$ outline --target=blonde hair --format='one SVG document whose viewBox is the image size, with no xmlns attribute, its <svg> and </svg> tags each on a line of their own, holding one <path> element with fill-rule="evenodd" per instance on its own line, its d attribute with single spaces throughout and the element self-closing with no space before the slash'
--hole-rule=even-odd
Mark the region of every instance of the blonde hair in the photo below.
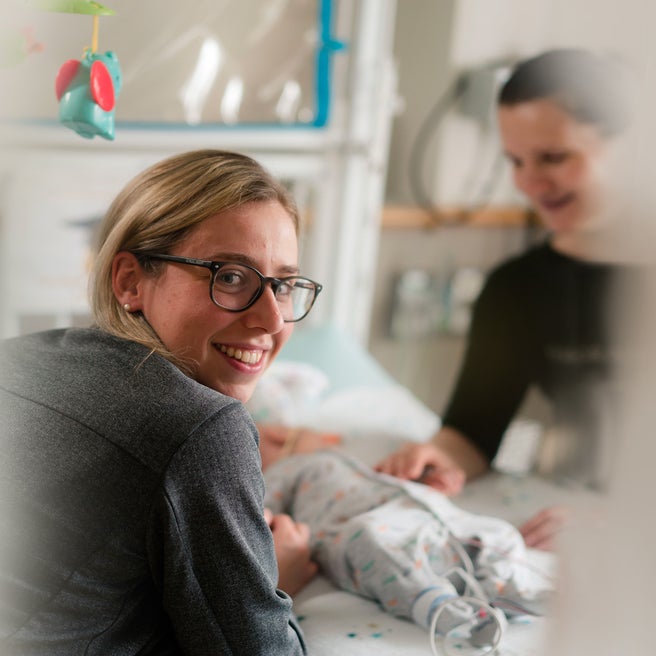
<svg viewBox="0 0 656 656">
<path fill-rule="evenodd" d="M 298 234 L 299 218 L 296 205 L 288 190 L 257 162 L 246 155 L 219 150 L 205 149 L 172 156 L 145 170 L 128 183 L 111 204 L 100 226 L 89 289 L 92 312 L 96 325 L 106 332 L 144 345 L 185 369 L 184 365 L 168 351 L 140 312 L 126 313 L 115 297 L 112 285 L 112 265 L 117 252 L 128 251 L 140 258 L 141 266 L 156 275 L 162 264 L 147 260 L 147 254 L 168 253 L 197 225 L 217 214 L 250 203 L 278 201 L 289 214 Z"/>
</svg>

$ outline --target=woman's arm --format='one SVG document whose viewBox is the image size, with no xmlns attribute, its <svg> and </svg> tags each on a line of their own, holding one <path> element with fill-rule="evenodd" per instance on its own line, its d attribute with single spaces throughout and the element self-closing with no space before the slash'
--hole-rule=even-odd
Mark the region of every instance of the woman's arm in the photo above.
<svg viewBox="0 0 656 656">
<path fill-rule="evenodd" d="M 532 360 L 527 356 L 531 342 L 524 337 L 528 328 L 523 312 L 521 282 L 510 267 L 502 267 L 490 276 L 474 307 L 466 352 L 452 395 L 444 414 L 442 427 L 427 444 L 408 444 L 381 462 L 376 469 L 404 478 L 423 482 L 449 495 L 457 494 L 465 483 L 486 471 L 495 455 L 507 426 L 515 413 L 530 381 Z"/>
<path fill-rule="evenodd" d="M 278 570 L 272 533 L 264 516 L 263 498 L 264 490 L 255 428 L 243 407 L 235 402 L 226 407 L 201 425 L 185 442 L 171 461 L 161 488 L 156 494 L 148 528 L 148 553 L 151 569 L 182 650 L 186 654 L 224 653 L 281 656 L 305 654 L 305 649 L 301 632 L 293 615 L 291 598 L 278 588 Z"/>
<path fill-rule="evenodd" d="M 432 440 L 436 447 L 448 455 L 458 466 L 464 470 L 466 481 L 470 481 L 484 473 L 489 469 L 490 463 L 480 449 L 465 435 L 456 429 L 449 426 L 443 426 L 437 433 Z"/>
</svg>

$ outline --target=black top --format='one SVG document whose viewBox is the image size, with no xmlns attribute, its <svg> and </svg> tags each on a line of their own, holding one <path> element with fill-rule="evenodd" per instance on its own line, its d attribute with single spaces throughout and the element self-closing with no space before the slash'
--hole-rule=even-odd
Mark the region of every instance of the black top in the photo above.
<svg viewBox="0 0 656 656">
<path fill-rule="evenodd" d="M 162 357 L 148 354 L 146 347 L 93 330 L 74 329 L 30 335 L 3 343 L 0 349 L 0 407 L 2 414 L 0 477 L 0 654 L 59 656 L 199 655 L 251 654 L 288 656 L 305 652 L 289 597 L 276 589 L 277 571 L 271 533 L 263 517 L 263 485 L 255 426 L 241 403 L 195 382 Z"/>
<path fill-rule="evenodd" d="M 555 422 L 579 432 L 593 433 L 599 430 L 598 422 L 612 384 L 618 349 L 610 313 L 618 283 L 631 269 L 619 266 L 586 262 L 562 255 L 546 243 L 502 264 L 491 273 L 474 307 L 467 351 L 454 391 L 443 417 L 443 424 L 456 428 L 476 443 L 491 462 L 496 454 L 505 431 L 531 385 L 536 384 L 553 403 Z"/>
</svg>

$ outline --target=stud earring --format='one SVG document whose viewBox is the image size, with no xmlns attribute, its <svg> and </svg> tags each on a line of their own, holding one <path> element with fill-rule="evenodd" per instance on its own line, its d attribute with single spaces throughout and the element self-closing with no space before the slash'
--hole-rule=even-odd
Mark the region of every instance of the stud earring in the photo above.
<svg viewBox="0 0 656 656">
<path fill-rule="evenodd" d="M 123 306 L 124 310 L 126 310 L 128 313 L 131 309 L 131 305 L 129 303 L 125 303 Z"/>
</svg>

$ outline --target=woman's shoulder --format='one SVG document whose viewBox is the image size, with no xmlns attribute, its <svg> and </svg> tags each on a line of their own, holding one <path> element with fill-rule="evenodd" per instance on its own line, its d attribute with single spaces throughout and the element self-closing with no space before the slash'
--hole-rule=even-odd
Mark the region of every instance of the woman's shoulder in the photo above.
<svg viewBox="0 0 656 656">
<path fill-rule="evenodd" d="M 123 354 L 128 355 L 148 352 L 145 347 L 125 339 L 120 338 L 96 328 L 63 328 L 30 333 L 3 340 L 3 351 L 18 358 L 29 358 L 31 354 L 41 359 L 57 358 L 63 361 L 85 356 L 93 356 L 92 362 L 96 364 L 105 360 L 116 361 L 117 355 Z"/>
<path fill-rule="evenodd" d="M 128 381 L 137 377 L 143 379 L 160 377 L 165 380 L 171 377 L 166 375 L 167 369 L 173 371 L 173 366 L 163 358 L 151 353 L 147 347 L 132 341 L 115 336 L 96 328 L 65 328 L 26 334 L 3 341 L 2 351 L 8 365 L 13 367 L 17 378 L 22 374 L 25 380 L 40 379 L 46 383 L 65 380 L 90 393 L 96 380 L 106 380 L 107 390 L 117 391 L 122 380 Z"/>
<path fill-rule="evenodd" d="M 609 264 L 601 263 L 592 263 L 560 253 L 551 246 L 548 241 L 544 241 L 504 260 L 491 270 L 486 281 L 486 286 L 495 290 L 510 289 L 516 291 L 521 290 L 534 291 L 536 287 L 545 285 L 552 286 L 556 280 L 566 279 L 583 274 L 604 276 L 612 272 L 615 267 Z"/>
<path fill-rule="evenodd" d="M 169 433 L 184 434 L 216 416 L 226 414 L 232 422 L 235 411 L 240 417 L 248 413 L 236 399 L 221 394 L 193 380 L 172 363 L 143 345 L 114 336 L 95 328 L 84 329 L 70 328 L 26 335 L 5 341 L 2 348 L 3 370 L 3 383 L 8 389 L 68 414 L 104 434 Z M 237 410 L 227 410 L 234 405 Z"/>
</svg>

